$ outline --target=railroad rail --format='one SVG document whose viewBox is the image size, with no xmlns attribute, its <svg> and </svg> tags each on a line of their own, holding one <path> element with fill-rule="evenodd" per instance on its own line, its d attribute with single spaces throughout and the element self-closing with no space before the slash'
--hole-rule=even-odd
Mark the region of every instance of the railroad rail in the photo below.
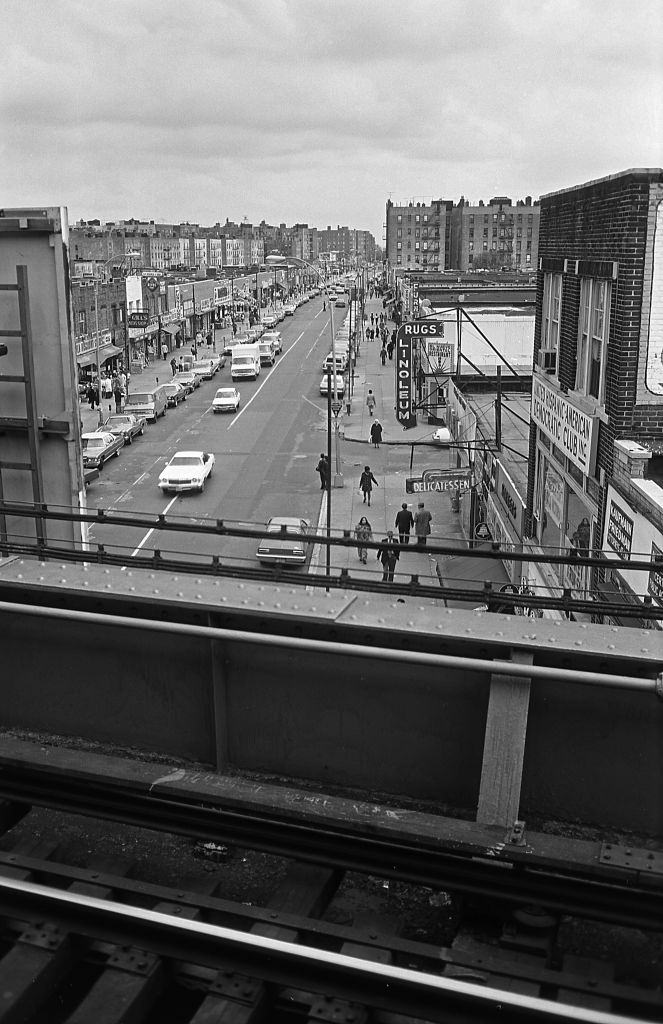
<svg viewBox="0 0 663 1024">
<path fill-rule="evenodd" d="M 659 990 L 624 984 L 613 979 L 603 965 L 562 955 L 556 963 L 547 943 L 532 956 L 497 946 L 445 947 L 400 938 L 392 923 L 379 919 L 353 927 L 335 925 L 321 919 L 338 889 L 343 874 L 327 867 L 291 861 L 284 880 L 264 907 L 248 906 L 217 897 L 214 881 L 202 891 L 186 888 L 175 889 L 126 877 L 127 865 L 70 867 L 24 843 L 0 856 L 0 918 L 5 955 L 0 962 L 0 1022 L 63 1020 L 70 1024 L 167 1021 L 171 1024 L 206 1024 L 227 1019 L 248 1024 L 265 1020 L 382 1021 L 414 1021 L 576 1021 L 611 1024 L 661 1019 L 663 996 Z"/>
</svg>

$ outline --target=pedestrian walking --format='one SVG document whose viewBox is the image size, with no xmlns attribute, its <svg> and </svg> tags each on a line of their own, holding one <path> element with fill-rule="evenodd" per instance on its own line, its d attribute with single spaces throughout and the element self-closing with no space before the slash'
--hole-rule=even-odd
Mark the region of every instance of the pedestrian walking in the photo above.
<svg viewBox="0 0 663 1024">
<path fill-rule="evenodd" d="M 168 348 L 166 344 L 164 342 L 161 346 L 161 353 L 164 361 L 166 360 L 168 352 Z"/>
<path fill-rule="evenodd" d="M 395 344 L 396 343 L 390 340 L 387 347 L 389 360 L 393 360 L 393 355 Z"/>
<path fill-rule="evenodd" d="M 419 502 L 417 511 L 414 516 L 414 524 L 418 547 L 422 547 L 426 545 L 427 537 L 431 532 L 431 526 L 432 516 L 430 512 L 424 508 L 424 502 Z"/>
<path fill-rule="evenodd" d="M 371 496 L 373 483 L 377 487 L 379 486 L 370 468 L 370 466 L 366 465 L 360 477 L 359 486 L 360 489 L 363 493 L 363 503 L 367 503 L 370 508 Z"/>
<path fill-rule="evenodd" d="M 120 380 L 118 376 L 114 376 L 112 383 L 112 392 L 115 400 L 116 412 L 118 415 L 122 410 L 122 389 Z"/>
<path fill-rule="evenodd" d="M 88 387 L 86 394 L 89 403 L 92 410 L 94 410 L 97 402 L 98 396 L 97 388 L 91 383 Z"/>
<path fill-rule="evenodd" d="M 371 326 L 372 328 L 374 321 L 374 314 L 372 311 L 370 315 Z"/>
<path fill-rule="evenodd" d="M 387 352 L 385 347 L 383 343 L 380 354 L 381 362 L 383 366 L 384 367 L 386 363 L 387 353 Z"/>
<path fill-rule="evenodd" d="M 399 534 L 399 542 L 402 544 L 409 544 L 410 534 L 411 529 L 414 524 L 414 518 L 406 503 L 403 503 L 395 519 L 395 526 Z"/>
<path fill-rule="evenodd" d="M 184 365 L 182 357 L 179 358 L 178 367 L 178 371 L 181 372 L 184 370 Z"/>
<path fill-rule="evenodd" d="M 104 398 L 110 400 L 112 396 L 113 392 L 113 388 L 111 378 L 105 374 L 102 379 L 102 392 Z"/>
<path fill-rule="evenodd" d="M 177 371 L 177 363 L 175 358 L 173 357 L 170 361 L 171 370 L 172 372 L 172 376 L 174 376 Z"/>
<path fill-rule="evenodd" d="M 387 536 L 378 549 L 377 554 L 377 560 L 381 562 L 383 569 L 382 582 L 393 582 L 396 564 L 399 558 L 399 550 L 393 535 L 393 531 L 389 530 Z"/>
<path fill-rule="evenodd" d="M 376 417 L 370 429 L 370 439 L 376 449 L 379 448 L 382 437 L 382 426 L 379 420 Z"/>
<path fill-rule="evenodd" d="M 326 455 L 321 453 L 320 458 L 316 467 L 316 470 L 319 474 L 321 486 L 321 490 L 328 488 L 330 475 L 330 466 Z"/>
<path fill-rule="evenodd" d="M 354 532 L 357 543 L 358 557 L 365 565 L 367 561 L 367 543 L 371 542 L 373 538 L 371 525 L 365 516 L 362 516 L 356 526 Z"/>
<path fill-rule="evenodd" d="M 323 312 L 326 311 L 326 300 L 323 299 Z"/>
<path fill-rule="evenodd" d="M 371 389 L 370 388 L 366 399 L 366 403 L 369 413 L 372 418 L 373 415 L 373 411 L 375 407 L 376 403 L 375 397 Z"/>
</svg>

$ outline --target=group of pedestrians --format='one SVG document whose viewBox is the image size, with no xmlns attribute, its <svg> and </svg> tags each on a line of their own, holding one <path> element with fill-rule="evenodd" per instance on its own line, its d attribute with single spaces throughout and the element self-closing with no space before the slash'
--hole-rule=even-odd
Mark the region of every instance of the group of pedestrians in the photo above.
<svg viewBox="0 0 663 1024">
<path fill-rule="evenodd" d="M 386 536 L 377 549 L 376 558 L 382 565 L 383 573 L 382 582 L 393 582 L 395 569 L 403 546 L 409 545 L 411 530 L 414 528 L 418 548 L 424 547 L 431 532 L 432 515 L 425 507 L 424 502 L 419 502 L 417 512 L 413 515 L 405 502 L 395 517 L 395 527 L 398 532 L 398 541 L 394 536 L 394 530 L 387 530 Z M 354 532 L 359 559 L 363 564 L 367 564 L 368 544 L 373 541 L 372 525 L 366 516 L 362 515 L 355 527 Z M 378 486 L 369 466 L 365 466 L 360 479 L 360 488 L 365 496 L 363 500 L 370 508 L 370 497 L 373 485 Z"/>
<path fill-rule="evenodd" d="M 101 400 L 110 403 L 115 400 L 116 413 L 121 413 L 128 390 L 130 376 L 121 369 L 111 374 L 102 371 L 101 380 Z M 99 388 L 97 382 L 90 382 L 86 392 L 86 396 L 92 410 L 100 404 Z"/>
</svg>

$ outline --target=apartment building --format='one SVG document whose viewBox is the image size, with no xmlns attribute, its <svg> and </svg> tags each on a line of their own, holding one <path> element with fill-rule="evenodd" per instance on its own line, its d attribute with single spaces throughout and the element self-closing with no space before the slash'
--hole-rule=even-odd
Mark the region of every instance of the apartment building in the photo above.
<svg viewBox="0 0 663 1024">
<path fill-rule="evenodd" d="M 392 267 L 408 270 L 446 270 L 450 265 L 451 215 L 454 204 L 450 201 L 438 199 L 427 203 L 411 201 L 404 205 L 396 205 L 389 199 L 386 205 L 386 257 Z"/>
<path fill-rule="evenodd" d="M 311 228 L 306 224 L 295 224 L 292 229 L 291 254 L 295 257 L 309 261 L 317 259 L 320 250 L 319 243 L 318 232 L 317 228 Z"/>
<path fill-rule="evenodd" d="M 451 220 L 451 268 L 464 272 L 479 269 L 533 270 L 536 266 L 540 212 L 538 204 L 532 204 L 532 198 L 528 196 L 523 200 L 518 200 L 514 206 L 509 197 L 493 197 L 486 205 L 481 199 L 476 207 L 462 197 L 453 209 Z"/>
</svg>

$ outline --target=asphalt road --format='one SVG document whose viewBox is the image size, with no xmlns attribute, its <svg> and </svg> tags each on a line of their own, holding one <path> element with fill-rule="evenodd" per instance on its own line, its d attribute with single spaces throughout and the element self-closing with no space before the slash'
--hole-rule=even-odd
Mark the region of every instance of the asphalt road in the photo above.
<svg viewBox="0 0 663 1024">
<path fill-rule="evenodd" d="M 303 516 L 316 526 L 322 498 L 316 466 L 320 452 L 326 450 L 326 401 L 319 392 L 323 360 L 330 348 L 329 313 L 323 313 L 321 296 L 305 304 L 279 325 L 284 347 L 273 367 L 263 367 L 257 381 L 237 381 L 242 401 L 237 414 L 214 414 L 210 406 L 217 387 L 230 385 L 230 359 L 212 381 L 206 382 L 156 424 L 148 424 L 146 432 L 106 465 L 88 493 L 88 507 L 180 516 L 190 519 L 262 524 L 273 515 Z M 147 531 L 143 528 L 95 525 L 91 531 L 91 541 L 133 554 L 158 549 L 184 557 L 215 554 L 233 561 L 256 566 L 257 541 L 250 538 L 228 538 Z M 202 493 L 162 494 L 157 485 L 158 476 L 168 460 L 177 450 L 202 450 L 214 453 L 216 463 Z M 336 330 L 341 317 L 335 316 Z"/>
</svg>

